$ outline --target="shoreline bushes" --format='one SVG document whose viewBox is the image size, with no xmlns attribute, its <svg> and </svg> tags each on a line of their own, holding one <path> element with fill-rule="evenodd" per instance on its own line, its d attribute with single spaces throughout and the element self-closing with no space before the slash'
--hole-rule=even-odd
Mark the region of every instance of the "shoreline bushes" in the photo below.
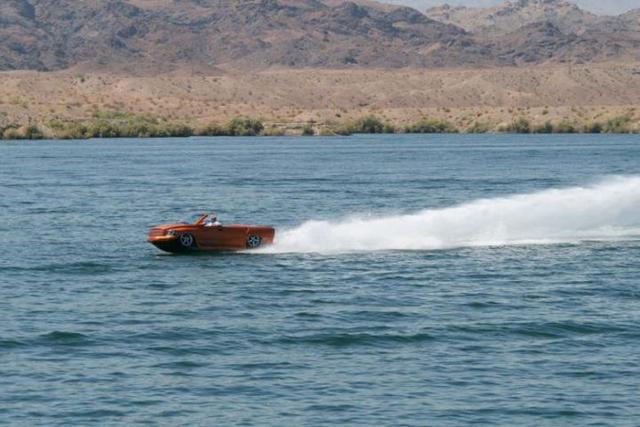
<svg viewBox="0 0 640 427">
<path fill-rule="evenodd" d="M 531 133 L 538 134 L 598 134 L 602 133 L 611 134 L 625 134 L 640 133 L 640 125 L 628 116 L 618 116 L 607 120 L 604 124 L 599 122 L 593 122 L 582 125 L 565 120 L 555 123 L 548 121 L 540 125 L 532 126 L 528 120 L 524 118 L 520 118 L 505 126 L 498 127 L 498 133 L 508 133 L 527 134 Z"/>
<path fill-rule="evenodd" d="M 0 130 L 0 139 L 11 140 L 35 140 L 44 139 L 44 134 L 37 125 L 31 123 L 25 126 L 10 125 Z"/>
<path fill-rule="evenodd" d="M 520 134 L 526 134 L 531 133 L 531 127 L 530 123 L 527 119 L 523 118 L 518 118 L 512 122 L 502 129 L 502 132 Z"/>
<path fill-rule="evenodd" d="M 352 133 L 370 134 L 395 133 L 395 128 L 390 124 L 382 121 L 374 116 L 367 116 L 358 120 L 353 124 L 351 129 Z"/>
<path fill-rule="evenodd" d="M 164 119 L 154 117 L 130 115 L 122 113 L 96 113 L 91 121 L 85 122 L 73 122 L 56 120 L 49 122 L 48 126 L 53 132 L 54 137 L 62 139 L 118 138 L 142 138 L 165 137 L 187 137 L 193 135 L 193 129 L 184 123 L 176 122 L 170 122 Z"/>
<path fill-rule="evenodd" d="M 218 123 L 211 123 L 198 131 L 194 133 L 199 136 L 255 136 L 262 135 L 265 130 L 264 124 L 258 119 L 246 117 L 238 117 L 230 120 L 225 126 Z"/>
<path fill-rule="evenodd" d="M 259 120 L 251 118 L 234 118 L 229 122 L 227 126 L 230 136 L 255 136 L 259 135 L 263 132 L 264 128 L 263 123 Z"/>
<path fill-rule="evenodd" d="M 306 124 L 302 129 L 301 137 L 302 136 L 313 136 L 315 135 L 315 131 L 312 125 L 310 124 Z"/>
<path fill-rule="evenodd" d="M 52 120 L 45 126 L 40 126 L 33 122 L 25 125 L 9 124 L 0 129 L 0 139 L 43 139 L 138 138 L 206 136 L 283 136 L 288 133 L 286 125 L 271 124 L 267 127 L 260 119 L 248 117 L 236 117 L 223 124 L 213 122 L 205 126 L 197 128 L 189 124 L 164 118 L 124 113 L 95 113 L 93 118 L 83 121 L 72 121 Z M 640 133 L 640 123 L 629 116 L 614 116 L 605 122 L 596 122 L 580 124 L 566 120 L 554 123 L 550 121 L 539 124 L 533 124 L 524 117 L 516 118 L 510 123 L 497 126 L 489 122 L 474 122 L 462 130 L 452 123 L 442 120 L 425 118 L 399 129 L 375 116 L 369 115 L 350 122 L 307 123 L 294 129 L 302 136 L 318 135 L 323 136 L 361 134 L 406 133 L 441 134 L 452 133 L 491 133 L 538 134 L 597 134 L 602 133 L 617 134 Z"/>
<path fill-rule="evenodd" d="M 554 130 L 554 128 L 551 122 L 547 120 L 544 124 L 533 127 L 532 132 L 538 134 L 552 134 Z"/>
<path fill-rule="evenodd" d="M 321 130 L 320 135 L 325 136 L 337 135 L 344 136 L 355 134 L 386 134 L 395 133 L 395 127 L 389 123 L 384 122 L 375 116 L 365 116 L 353 122 L 338 124 L 329 124 Z"/>
<path fill-rule="evenodd" d="M 439 133 L 459 133 L 457 129 L 450 123 L 445 121 L 428 119 L 423 119 L 418 122 L 405 128 L 405 133 L 420 133 L 424 134 Z"/>
<path fill-rule="evenodd" d="M 633 125 L 631 117 L 627 116 L 618 116 L 613 118 L 609 119 L 603 127 L 603 133 L 633 133 L 634 131 Z M 637 128 L 635 130 L 637 133 Z"/>
<path fill-rule="evenodd" d="M 466 133 L 473 134 L 482 134 L 491 132 L 491 126 L 489 123 L 481 122 L 476 121 L 472 126 L 467 129 Z"/>
</svg>

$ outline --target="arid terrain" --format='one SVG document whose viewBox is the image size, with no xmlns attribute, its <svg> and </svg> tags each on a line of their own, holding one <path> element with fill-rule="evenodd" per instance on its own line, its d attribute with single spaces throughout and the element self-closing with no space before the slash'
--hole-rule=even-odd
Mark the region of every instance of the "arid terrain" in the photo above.
<svg viewBox="0 0 640 427">
<path fill-rule="evenodd" d="M 399 129 L 423 119 L 447 121 L 458 131 L 500 131 L 516 120 L 525 119 L 533 126 L 570 123 L 575 129 L 623 117 L 629 130 L 640 130 L 640 23 L 638 10 L 616 17 L 600 17 L 561 0 L 520 0 L 489 9 L 437 8 L 424 12 L 363 0 L 243 0 L 231 2 L 218 0 L 117 0 L 99 1 L 6 0 L 0 7 L 0 132 L 35 125 L 46 135 L 58 136 L 54 128 L 61 123 L 83 123 L 105 114 L 147 117 L 197 128 L 224 123 L 235 117 L 253 117 L 279 132 L 297 133 L 307 125 L 317 131 L 371 115 Z"/>
<path fill-rule="evenodd" d="M 0 77 L 0 109 L 5 126 L 10 122 L 47 124 L 51 120 L 77 121 L 88 120 L 97 112 L 125 112 L 137 115 L 149 115 L 200 125 L 225 122 L 233 117 L 248 116 L 260 118 L 267 123 L 294 129 L 310 122 L 318 125 L 352 120 L 371 114 L 397 125 L 406 125 L 425 117 L 450 121 L 463 130 L 477 123 L 485 124 L 494 130 L 518 117 L 525 117 L 533 123 L 569 121 L 581 124 L 626 115 L 640 120 L 640 67 L 640 63 L 608 64 L 593 65 L 550 65 L 533 67 L 472 70 L 369 70 L 271 69 L 255 73 L 204 75 L 171 75 L 148 77 L 135 77 L 99 74 L 18 72 L 3 73 Z"/>
</svg>

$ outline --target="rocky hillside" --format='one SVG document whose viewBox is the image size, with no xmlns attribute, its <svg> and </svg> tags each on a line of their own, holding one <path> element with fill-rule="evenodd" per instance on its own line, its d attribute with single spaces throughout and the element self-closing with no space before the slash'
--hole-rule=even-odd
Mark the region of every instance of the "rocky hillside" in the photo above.
<svg viewBox="0 0 640 427">
<path fill-rule="evenodd" d="M 0 5 L 0 70 L 56 70 L 69 68 L 143 74 L 153 74 L 181 70 L 215 73 L 219 69 L 261 69 L 273 67 L 353 68 L 450 67 L 498 66 L 568 61 L 581 62 L 615 59 L 640 59 L 640 41 L 637 14 L 631 13 L 615 18 L 599 18 L 561 0 L 521 0 L 486 10 L 455 8 L 432 9 L 427 15 L 410 8 L 384 5 L 371 0 L 21 0 L 1 0 Z"/>
<path fill-rule="evenodd" d="M 579 8 L 572 3 L 562 0 L 513 0 L 488 8 L 475 8 L 442 6 L 427 10 L 426 15 L 435 20 L 462 28 L 472 34 L 477 43 L 486 43 L 497 60 L 501 62 L 508 62 L 518 65 L 546 62 L 572 62 L 577 63 L 618 60 L 637 60 L 640 54 L 640 9 L 615 17 L 598 16 Z"/>
<path fill-rule="evenodd" d="M 414 9 L 377 7 L 341 1 L 328 4 L 314 0 L 3 0 L 0 12 L 0 68 L 5 70 L 25 68 L 47 70 L 64 68 L 79 64 L 89 67 L 126 67 L 132 64 L 135 69 L 163 70 L 184 67 L 208 67 L 229 64 L 253 67 L 279 66 L 308 67 L 338 67 L 352 65 L 371 67 L 432 66 L 446 65 L 452 61 L 468 64 L 485 62 L 482 48 L 463 29 L 434 21 Z"/>
<path fill-rule="evenodd" d="M 505 35 L 527 25 L 539 23 L 549 23 L 564 33 L 574 33 L 581 34 L 589 27 L 597 22 L 599 17 L 581 9 L 572 3 L 562 0 L 517 0 L 503 3 L 495 7 L 485 8 L 452 7 L 447 5 L 427 10 L 426 14 L 433 19 L 461 27 L 479 36 L 490 37 Z"/>
</svg>

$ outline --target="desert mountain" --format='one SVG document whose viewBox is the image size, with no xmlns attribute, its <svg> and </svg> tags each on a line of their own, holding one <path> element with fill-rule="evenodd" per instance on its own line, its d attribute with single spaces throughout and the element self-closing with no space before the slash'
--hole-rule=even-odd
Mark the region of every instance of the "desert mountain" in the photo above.
<svg viewBox="0 0 640 427">
<path fill-rule="evenodd" d="M 0 70 L 31 69 L 38 70 L 79 69 L 151 74 L 183 69 L 210 71 L 220 68 L 262 69 L 271 67 L 358 68 L 445 67 L 497 66 L 570 61 L 583 62 L 623 58 L 640 59 L 640 31 L 636 12 L 612 18 L 600 18 L 562 0 L 520 0 L 489 9 L 443 8 L 433 9 L 426 15 L 412 8 L 386 5 L 368 0 L 1 0 L 0 5 Z"/>
<path fill-rule="evenodd" d="M 613 43 L 610 34 L 603 33 L 578 35 L 574 33 L 565 33 L 552 23 L 548 22 L 539 22 L 529 24 L 496 39 L 491 46 L 499 60 L 510 62 L 517 65 L 525 65 L 535 63 L 548 62 L 584 63 L 598 61 L 621 60 L 632 60 L 636 57 L 637 47 L 631 42 L 625 42 L 625 44 Z"/>
<path fill-rule="evenodd" d="M 476 8 L 443 6 L 430 9 L 425 14 L 435 20 L 460 27 L 473 34 L 477 43 L 487 43 L 495 58 L 501 62 L 509 62 L 517 65 L 546 62 L 583 62 L 638 59 L 640 51 L 640 10 L 632 11 L 616 17 L 599 16 L 583 10 L 572 3 L 562 0 L 516 0 L 505 2 L 497 6 L 488 8 Z"/>
<path fill-rule="evenodd" d="M 615 29 L 626 31 L 631 31 L 640 32 L 640 9 L 636 9 L 631 11 L 617 17 L 609 17 L 603 18 L 600 22 L 605 25 L 611 28 L 611 31 L 615 31 Z"/>
<path fill-rule="evenodd" d="M 403 7 L 387 8 L 341 1 L 328 4 L 315 0 L 3 0 L 0 29 L 1 69 L 58 69 L 78 65 L 93 67 L 135 64 L 135 68 L 168 69 L 184 66 L 206 66 L 230 64 L 253 67 L 280 66 L 307 67 L 311 66 L 336 67 L 351 65 L 375 67 L 430 66 L 446 65 L 452 61 L 468 64 L 484 62 L 483 49 L 463 30 L 455 26 L 434 21 L 414 9 Z"/>
<path fill-rule="evenodd" d="M 426 15 L 438 21 L 456 25 L 480 36 L 487 37 L 505 35 L 525 26 L 542 22 L 551 24 L 564 33 L 582 33 L 590 26 L 598 22 L 598 16 L 580 9 L 574 4 L 561 0 L 518 0 L 503 3 L 495 7 L 485 8 L 453 7 L 446 5 L 427 10 Z"/>
</svg>

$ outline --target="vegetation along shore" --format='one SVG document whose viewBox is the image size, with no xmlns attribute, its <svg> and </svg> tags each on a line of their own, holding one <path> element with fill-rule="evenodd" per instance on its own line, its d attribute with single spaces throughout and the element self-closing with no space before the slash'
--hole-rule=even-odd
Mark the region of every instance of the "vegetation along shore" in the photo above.
<svg viewBox="0 0 640 427">
<path fill-rule="evenodd" d="M 52 120 L 47 123 L 31 123 L 24 125 L 10 124 L 0 128 L 0 133 L 3 140 L 40 139 L 140 138 L 208 136 L 327 136 L 359 134 L 404 133 L 427 134 L 462 133 L 498 133 L 539 134 L 598 133 L 619 134 L 640 133 L 640 122 L 632 117 L 627 115 L 613 117 L 606 120 L 583 123 L 568 121 L 533 123 L 523 117 L 517 118 L 508 123 L 493 123 L 477 121 L 467 127 L 461 127 L 454 123 L 443 120 L 425 118 L 405 126 L 399 126 L 372 115 L 348 122 L 276 124 L 264 122 L 258 118 L 244 117 L 236 117 L 225 123 L 213 122 L 203 126 L 158 117 L 120 113 L 98 113 L 91 120 L 75 121 Z"/>
<path fill-rule="evenodd" d="M 243 73 L 221 70 L 214 75 L 193 71 L 170 74 L 135 76 L 112 73 L 70 71 L 50 72 L 24 71 L 0 72 L 0 128 L 3 138 L 70 138 L 208 135 L 328 135 L 361 132 L 524 132 L 637 132 L 640 128 L 640 62 L 574 65 L 546 65 L 523 68 L 422 70 L 416 69 L 376 70 L 354 69 L 282 69 Z"/>
</svg>

